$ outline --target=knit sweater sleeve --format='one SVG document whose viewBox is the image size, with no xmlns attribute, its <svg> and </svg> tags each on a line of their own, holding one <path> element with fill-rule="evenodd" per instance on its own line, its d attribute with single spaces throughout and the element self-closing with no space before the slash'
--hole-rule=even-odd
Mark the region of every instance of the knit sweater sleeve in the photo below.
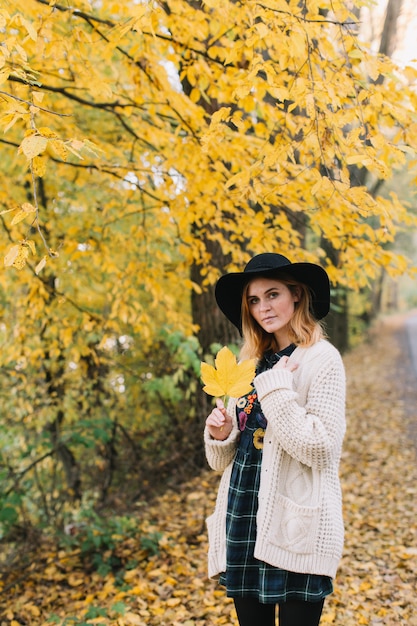
<svg viewBox="0 0 417 626">
<path fill-rule="evenodd" d="M 238 442 L 240 433 L 235 417 L 236 399 L 233 398 L 229 400 L 227 407 L 227 411 L 233 418 L 233 428 L 227 439 L 222 441 L 212 438 L 207 427 L 205 427 L 204 434 L 204 441 L 206 456 L 209 466 L 216 471 L 224 471 L 231 462 L 233 460 Z"/>
<path fill-rule="evenodd" d="M 316 353 L 312 359 L 306 358 L 302 359 L 297 370 L 293 373 L 287 369 L 271 369 L 257 376 L 254 382 L 263 411 L 274 435 L 287 453 L 305 465 L 318 469 L 322 469 L 339 459 L 345 430 L 345 376 L 342 360 L 337 350 L 332 347 Z"/>
</svg>

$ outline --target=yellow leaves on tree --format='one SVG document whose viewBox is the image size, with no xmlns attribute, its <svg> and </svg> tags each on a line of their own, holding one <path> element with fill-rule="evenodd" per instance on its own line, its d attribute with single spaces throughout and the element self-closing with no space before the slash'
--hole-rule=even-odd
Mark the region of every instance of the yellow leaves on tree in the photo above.
<svg viewBox="0 0 417 626">
<path fill-rule="evenodd" d="M 25 155 L 28 160 L 30 160 L 44 152 L 48 143 L 48 139 L 41 135 L 35 134 L 31 134 L 24 138 L 19 148 L 19 152 L 21 152 Z"/>
<path fill-rule="evenodd" d="M 28 131 L 26 135 L 18 149 L 18 153 L 22 153 L 31 163 L 36 165 L 36 175 L 43 176 L 46 170 L 45 161 L 35 160 L 46 151 L 48 147 L 51 149 L 52 153 L 64 161 L 68 160 L 67 159 L 70 152 L 80 159 L 84 159 L 81 153 L 84 149 L 91 154 L 98 155 L 98 148 L 93 146 L 91 142 L 74 139 L 64 140 L 60 139 L 57 133 L 46 127 L 42 127 L 38 129 Z"/>
<path fill-rule="evenodd" d="M 10 267 L 12 266 L 19 270 L 23 269 L 26 264 L 30 251 L 34 256 L 36 253 L 35 243 L 33 240 L 25 240 L 20 242 L 19 244 L 11 246 L 4 258 L 4 267 Z M 19 218 L 16 222 L 20 221 L 26 217 L 25 213 L 22 218 L 20 212 L 15 216 Z"/>
<path fill-rule="evenodd" d="M 204 385 L 203 389 L 208 395 L 217 396 L 224 396 L 239 397 L 244 395 L 250 391 L 255 373 L 255 360 L 249 359 L 237 363 L 236 358 L 228 347 L 224 346 L 217 354 L 214 367 L 204 362 L 201 363 L 201 375 Z"/>
<path fill-rule="evenodd" d="M 276 248 L 302 255 L 304 228 L 312 228 L 337 251 L 351 250 L 349 267 L 337 260 L 331 274 L 351 287 L 363 272 L 363 258 L 355 240 L 368 237 L 359 227 L 367 220 L 381 221 L 383 213 L 378 202 L 371 207 L 362 197 L 346 195 L 353 167 L 364 167 L 383 180 L 405 164 L 404 157 L 415 153 L 417 139 L 412 120 L 416 97 L 407 87 L 414 75 L 407 67 L 398 90 L 392 64 L 365 51 L 347 25 L 356 19 L 345 3 L 309 2 L 302 8 L 283 1 L 270 5 L 210 1 L 197 10 L 182 0 L 171 0 L 169 5 L 106 2 L 86 12 L 53 11 L 44 3 L 34 2 L 25 7 L 17 0 L 10 0 L 7 11 L 1 11 L 1 23 L 8 36 L 0 50 L 0 67 L 7 73 L 0 110 L 0 123 L 10 135 L 9 145 L 27 158 L 34 176 L 44 179 L 50 200 L 77 204 L 87 215 L 94 188 L 107 188 L 107 199 L 95 199 L 103 211 L 117 211 L 121 223 L 138 203 L 158 221 L 158 213 L 165 211 L 184 266 L 196 262 L 205 267 L 211 261 L 204 242 L 210 226 L 216 229 L 217 242 L 234 263 L 240 261 L 242 241 L 247 251 Z M 72 224 L 62 219 L 48 225 L 51 235 L 65 233 L 67 251 L 77 246 Z M 402 212 L 392 203 L 392 234 L 402 222 Z M 312 244 L 312 256 L 330 266 L 323 250 Z M 218 269 L 208 267 L 203 282 L 214 281 Z M 347 216 L 348 230 L 340 227 L 337 210 Z M 377 255 L 366 260 L 378 269 L 384 257 Z M 40 225 L 50 217 L 43 206 L 38 216 Z M 136 241 L 148 240 L 150 229 L 143 229 Z M 377 72 L 384 82 L 369 81 Z M 397 137 L 392 130 L 398 122 L 401 126 Z M 159 248 L 158 229 L 152 239 Z M 324 19 L 328 7 L 332 19 Z"/>
<path fill-rule="evenodd" d="M 4 258 L 4 265 L 7 267 L 13 266 L 21 270 L 24 266 L 29 253 L 28 246 L 22 244 L 12 246 Z"/>
<path fill-rule="evenodd" d="M 30 203 L 24 203 L 21 208 L 14 216 L 11 222 L 11 225 L 14 225 L 25 219 L 30 215 L 36 213 L 36 207 L 35 207 Z"/>
</svg>

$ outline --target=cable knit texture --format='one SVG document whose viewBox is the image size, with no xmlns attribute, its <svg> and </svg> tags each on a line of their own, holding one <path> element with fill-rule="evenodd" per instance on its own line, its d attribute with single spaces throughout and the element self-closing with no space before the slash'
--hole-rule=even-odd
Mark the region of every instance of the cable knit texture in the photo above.
<svg viewBox="0 0 417 626">
<path fill-rule="evenodd" d="M 343 540 L 342 501 L 338 472 L 345 427 L 345 372 L 340 354 L 328 341 L 322 340 L 307 348 L 296 348 L 289 359 L 299 365 L 294 372 L 284 369 L 270 369 L 257 376 L 254 381 L 263 412 L 268 422 L 265 433 L 261 477 L 258 500 L 256 558 L 277 567 L 295 572 L 326 575 L 334 578 L 342 554 Z M 207 520 L 209 539 L 209 577 L 216 577 L 226 569 L 226 518 L 229 482 L 239 435 L 237 422 L 226 441 L 218 441 L 212 438 L 206 428 L 204 435 L 207 459 L 212 469 L 223 472 L 219 487 L 215 511 Z M 235 417 L 236 399 L 231 399 L 227 411 Z"/>
</svg>

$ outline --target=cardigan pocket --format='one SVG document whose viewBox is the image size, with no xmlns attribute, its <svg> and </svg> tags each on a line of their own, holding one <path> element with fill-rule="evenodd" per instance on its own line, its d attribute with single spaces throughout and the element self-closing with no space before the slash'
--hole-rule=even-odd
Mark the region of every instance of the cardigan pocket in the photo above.
<svg viewBox="0 0 417 626">
<path fill-rule="evenodd" d="M 313 553 L 315 548 L 318 530 L 320 514 L 320 506 L 313 507 L 300 505 L 280 494 L 277 497 L 274 513 L 272 520 L 271 537 L 271 542 L 281 548 L 294 553 L 305 554 Z"/>
<path fill-rule="evenodd" d="M 308 554 L 314 552 L 320 517 L 320 505 L 322 497 L 322 476 L 320 472 L 303 464 L 299 461 L 284 453 L 282 459 L 278 481 L 278 487 L 271 520 L 271 541 L 282 548 L 295 553 L 303 553 Z"/>
</svg>

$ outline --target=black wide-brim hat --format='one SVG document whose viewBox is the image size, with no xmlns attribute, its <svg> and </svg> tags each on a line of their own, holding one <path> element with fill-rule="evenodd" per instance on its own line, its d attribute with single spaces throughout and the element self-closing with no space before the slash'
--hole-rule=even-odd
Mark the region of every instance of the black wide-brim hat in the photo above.
<svg viewBox="0 0 417 626">
<path fill-rule="evenodd" d="M 283 255 L 276 253 L 262 253 L 252 258 L 247 264 L 243 272 L 226 274 L 219 279 L 215 288 L 215 296 L 218 306 L 224 314 L 241 332 L 242 328 L 241 317 L 242 294 L 245 286 L 249 281 L 258 276 L 266 277 L 270 276 L 279 278 L 280 272 L 293 278 L 298 282 L 306 285 L 310 288 L 312 313 L 317 320 L 324 318 L 328 313 L 330 308 L 330 285 L 327 273 L 321 266 L 306 262 L 292 263 Z"/>
</svg>

